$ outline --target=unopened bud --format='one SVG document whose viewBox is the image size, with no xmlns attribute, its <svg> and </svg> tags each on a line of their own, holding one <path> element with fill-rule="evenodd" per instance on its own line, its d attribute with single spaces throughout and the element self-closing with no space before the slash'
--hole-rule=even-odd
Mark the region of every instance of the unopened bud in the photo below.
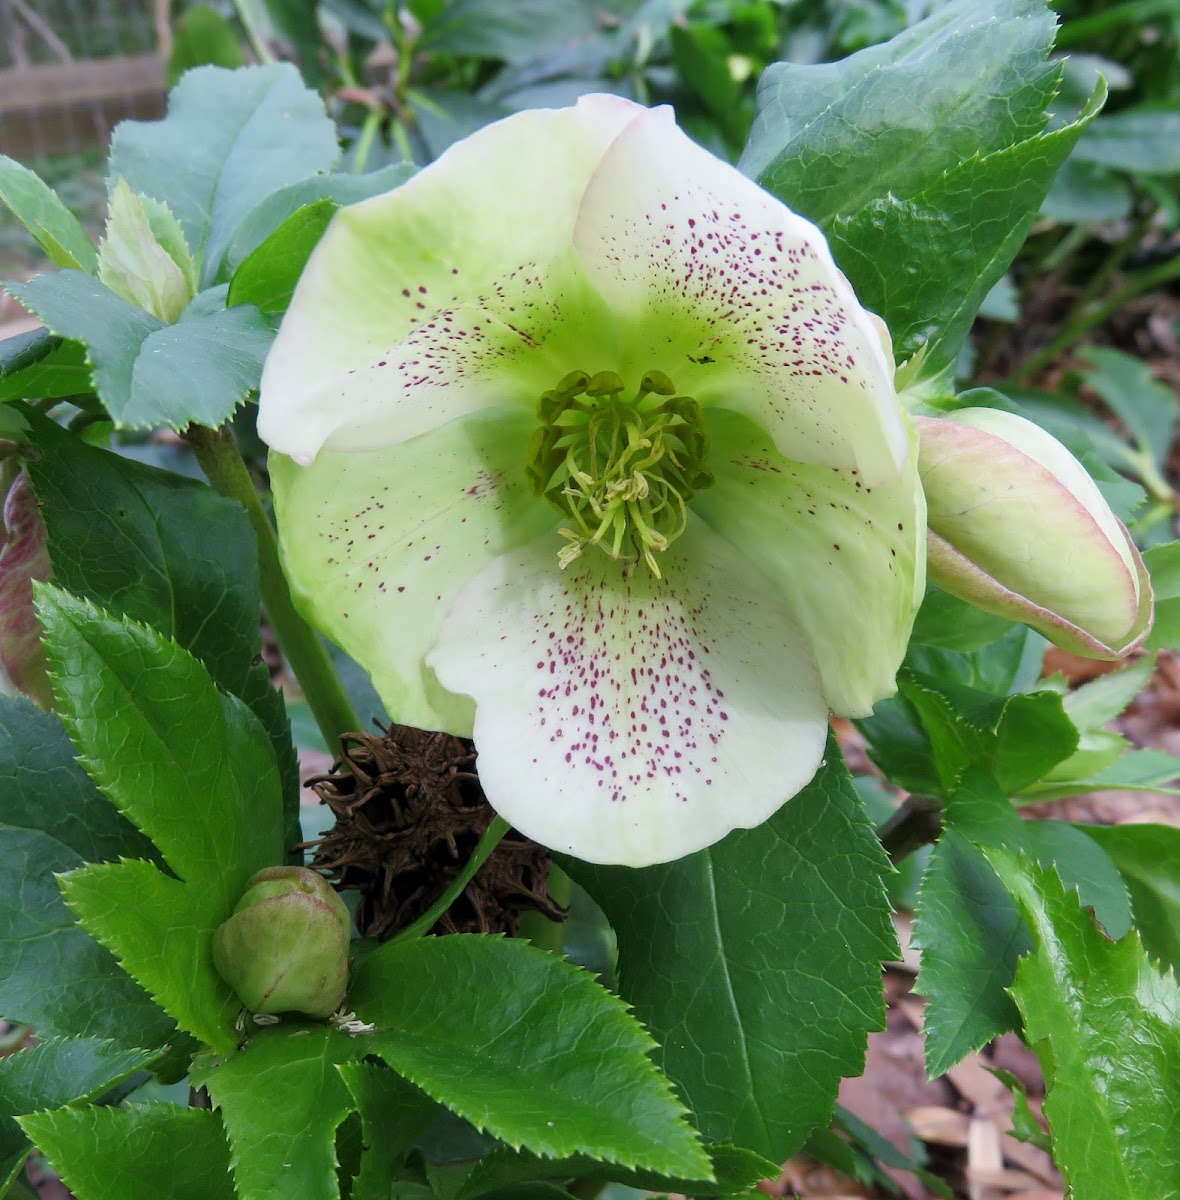
<svg viewBox="0 0 1180 1200">
<path fill-rule="evenodd" d="M 232 915 L 214 933 L 213 955 L 216 968 L 251 1013 L 271 1014 L 294 1012 L 325 1019 L 340 1007 L 346 991 L 348 951 L 351 921 L 347 907 L 325 879 L 313 870 L 294 866 L 268 868 L 252 876 Z"/>
<path fill-rule="evenodd" d="M 941 588 L 988 611 L 1030 625 L 1058 645 L 1074 653 L 1097 658 L 1119 658 L 1141 642 L 1150 628 L 1153 608 L 1150 581 L 1138 551 L 1085 468 L 1061 443 L 1032 422 L 1002 410 L 968 407 L 941 418 L 915 417 L 920 436 L 919 468 L 928 506 L 928 576 Z"/>
</svg>

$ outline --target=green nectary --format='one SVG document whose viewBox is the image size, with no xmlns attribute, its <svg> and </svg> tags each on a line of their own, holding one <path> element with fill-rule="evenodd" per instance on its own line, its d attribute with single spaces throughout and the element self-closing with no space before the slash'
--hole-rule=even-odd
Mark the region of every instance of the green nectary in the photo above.
<svg viewBox="0 0 1180 1200">
<path fill-rule="evenodd" d="M 624 399 L 624 380 L 614 372 L 573 371 L 540 397 L 536 413 L 541 423 L 529 447 L 528 476 L 534 494 L 545 498 L 573 523 L 558 530 L 568 543 L 557 556 L 563 568 L 580 556 L 586 546 L 597 546 L 613 559 L 633 560 L 641 556 L 657 579 L 661 574 L 654 555 L 663 552 L 685 529 L 692 495 L 715 482 L 707 467 L 707 440 L 698 403 L 690 397 L 679 395 L 668 376 L 658 371 L 646 372 L 634 397 Z"/>
</svg>

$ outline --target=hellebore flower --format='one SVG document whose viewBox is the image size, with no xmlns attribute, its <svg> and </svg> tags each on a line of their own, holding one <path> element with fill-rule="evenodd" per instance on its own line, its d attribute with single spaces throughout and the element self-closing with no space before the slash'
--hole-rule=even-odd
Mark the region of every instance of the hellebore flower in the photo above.
<svg viewBox="0 0 1180 1200">
<path fill-rule="evenodd" d="M 863 714 L 891 691 L 924 583 L 924 504 L 883 325 L 861 308 L 817 229 L 678 131 L 671 112 L 595 95 L 566 110 L 525 112 L 480 130 L 394 192 L 340 211 L 307 265 L 263 373 L 258 429 L 268 443 L 282 548 L 294 590 L 312 619 L 366 667 L 395 720 L 475 737 L 482 784 L 494 807 L 527 836 L 587 860 L 641 865 L 676 858 L 764 820 L 811 779 L 824 753 L 827 713 Z"/>
<path fill-rule="evenodd" d="M 967 407 L 940 418 L 916 417 L 920 440 L 920 471 L 928 503 L 930 577 L 939 587 L 988 611 L 1030 625 L 1062 648 L 1088 657 L 1119 658 L 1141 643 L 1151 626 L 1153 604 L 1150 580 L 1138 551 L 1082 464 L 1055 438 L 1027 419 L 1001 410 Z"/>
<path fill-rule="evenodd" d="M 341 1006 L 346 990 L 351 918 L 345 903 L 322 876 L 306 867 L 282 866 L 264 869 L 252 876 L 232 915 L 214 932 L 213 953 L 215 967 L 250 1012 L 268 1014 L 295 1012 L 326 1019 Z"/>
</svg>

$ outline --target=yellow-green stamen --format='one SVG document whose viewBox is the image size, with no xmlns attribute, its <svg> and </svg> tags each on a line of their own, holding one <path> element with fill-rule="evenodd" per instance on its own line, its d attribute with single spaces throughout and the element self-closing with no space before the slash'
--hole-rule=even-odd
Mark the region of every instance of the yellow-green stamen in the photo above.
<svg viewBox="0 0 1180 1200">
<path fill-rule="evenodd" d="M 572 523 L 558 530 L 568 543 L 557 555 L 563 569 L 589 546 L 597 546 L 613 559 L 634 561 L 641 556 L 655 576 L 661 575 L 654 555 L 666 550 L 687 525 L 687 505 L 694 493 L 714 482 L 705 465 L 707 446 L 699 405 L 690 397 L 678 396 L 668 376 L 654 370 L 644 375 L 636 395 L 623 400 L 624 382 L 615 372 L 572 372 L 539 398 L 537 414 L 541 423 L 529 448 L 528 473 L 534 495 L 543 496 Z"/>
</svg>

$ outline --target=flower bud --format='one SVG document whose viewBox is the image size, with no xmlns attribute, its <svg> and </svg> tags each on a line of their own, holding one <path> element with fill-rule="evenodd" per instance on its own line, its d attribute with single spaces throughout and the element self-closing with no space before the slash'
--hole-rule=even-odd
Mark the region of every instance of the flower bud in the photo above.
<svg viewBox="0 0 1180 1200">
<path fill-rule="evenodd" d="M 119 178 L 111 191 L 105 235 L 98 252 L 98 279 L 107 287 L 121 297 L 166 322 L 175 322 L 196 292 L 198 282 L 195 263 L 178 222 L 167 207 L 150 198 L 136 195 L 123 178 Z"/>
<path fill-rule="evenodd" d="M 32 582 L 48 580 L 53 574 L 48 553 L 46 527 L 27 475 L 23 469 L 15 477 L 4 500 L 3 511 L 4 540 L 0 552 L 0 664 L 14 687 L 48 710 L 54 702 L 32 595 Z"/>
<path fill-rule="evenodd" d="M 232 915 L 216 930 L 213 940 L 214 966 L 251 1012 L 269 1014 L 296 1012 L 325 1019 L 340 1007 L 346 990 L 348 951 L 351 921 L 347 907 L 323 877 L 308 868 L 285 866 L 264 869 L 251 878 Z"/>
<path fill-rule="evenodd" d="M 997 615 L 1028 624 L 1065 649 L 1091 658 L 1118 658 L 1141 643 L 1151 625 L 1153 605 L 1150 581 L 1137 549 L 1086 470 L 1061 443 L 1032 422 L 1002 410 L 967 407 L 942 418 L 916 417 L 920 438 L 919 469 L 928 504 L 928 567 L 930 579 L 944 590 Z"/>
</svg>

